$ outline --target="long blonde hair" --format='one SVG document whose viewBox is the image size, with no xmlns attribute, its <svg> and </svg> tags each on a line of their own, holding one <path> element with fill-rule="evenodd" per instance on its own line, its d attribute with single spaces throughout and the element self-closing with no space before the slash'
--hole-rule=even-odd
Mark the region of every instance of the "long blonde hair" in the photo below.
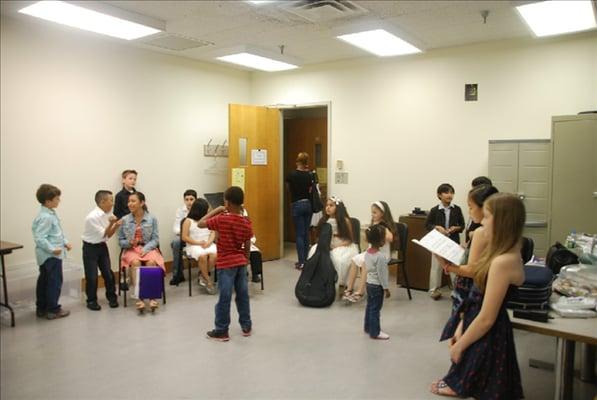
<svg viewBox="0 0 597 400">
<path fill-rule="evenodd" d="M 484 293 L 490 265 L 494 258 L 509 251 L 520 243 L 525 222 L 525 208 L 523 203 L 517 196 L 507 193 L 497 193 L 492 195 L 485 201 L 484 206 L 493 216 L 493 224 L 490 242 L 481 255 L 479 260 L 476 265 L 474 277 L 474 282 L 479 289 Z"/>
</svg>

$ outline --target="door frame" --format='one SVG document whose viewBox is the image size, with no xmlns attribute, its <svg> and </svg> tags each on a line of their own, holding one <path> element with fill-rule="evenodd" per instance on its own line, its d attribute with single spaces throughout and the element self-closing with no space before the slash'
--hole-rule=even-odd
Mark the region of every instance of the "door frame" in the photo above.
<svg viewBox="0 0 597 400">
<path fill-rule="evenodd" d="M 295 109 L 319 107 L 327 107 L 327 158 L 328 160 L 327 171 L 328 193 L 330 193 L 334 182 L 332 179 L 331 167 L 332 159 L 331 155 L 332 141 L 331 104 L 332 106 L 331 100 L 328 101 L 304 103 L 267 105 L 266 107 L 278 108 L 281 114 L 280 123 L 280 154 L 282 154 L 280 166 L 280 173 L 279 177 L 282 190 L 286 190 L 284 179 L 284 153 L 284 118 L 283 111 L 289 109 Z M 284 257 L 284 224 L 285 220 L 283 199 L 285 198 L 282 192 L 279 197 L 280 209 L 280 250 L 280 254 Z"/>
</svg>

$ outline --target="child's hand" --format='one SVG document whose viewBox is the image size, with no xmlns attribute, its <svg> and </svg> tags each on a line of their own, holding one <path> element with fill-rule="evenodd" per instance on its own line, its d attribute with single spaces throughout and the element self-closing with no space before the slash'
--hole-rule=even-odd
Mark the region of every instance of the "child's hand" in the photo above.
<svg viewBox="0 0 597 400">
<path fill-rule="evenodd" d="M 117 217 L 115 215 L 111 215 L 109 218 L 109 223 L 112 224 L 117 223 L 115 222 L 119 221 Z"/>
<path fill-rule="evenodd" d="M 458 364 L 460 361 L 462 357 L 462 351 L 460 348 L 459 343 L 461 342 L 455 342 L 454 344 L 450 346 L 450 357 L 453 363 Z"/>
<path fill-rule="evenodd" d="M 67 251 L 71 251 L 73 246 L 72 245 L 71 243 L 67 243 L 65 246 L 67 250 Z"/>
<path fill-rule="evenodd" d="M 390 293 L 389 289 L 384 289 L 385 294 L 385 298 L 389 298 L 391 297 L 391 293 Z"/>
<path fill-rule="evenodd" d="M 52 254 L 56 255 L 60 255 L 62 251 L 62 249 L 58 248 L 56 250 L 55 248 L 52 252 Z"/>
<path fill-rule="evenodd" d="M 118 220 L 113 224 L 117 227 L 120 227 L 122 225 L 123 221 L 124 220 L 120 219 Z"/>
<path fill-rule="evenodd" d="M 220 206 L 218 207 L 214 210 L 216 214 L 227 212 L 227 210 L 225 206 Z"/>
</svg>

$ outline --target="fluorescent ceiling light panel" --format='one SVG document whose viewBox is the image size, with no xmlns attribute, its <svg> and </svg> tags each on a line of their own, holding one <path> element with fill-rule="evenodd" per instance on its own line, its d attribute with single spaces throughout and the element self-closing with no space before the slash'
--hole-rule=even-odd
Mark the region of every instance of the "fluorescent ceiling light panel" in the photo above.
<svg viewBox="0 0 597 400">
<path fill-rule="evenodd" d="M 595 16 L 591 2 L 587 0 L 579 1 L 546 1 L 524 5 L 516 7 L 518 11 L 537 37 L 568 33 L 592 29 L 596 27 L 596 23 Z"/>
<path fill-rule="evenodd" d="M 18 12 L 77 28 L 127 40 L 131 40 L 150 35 L 160 32 L 160 30 L 91 10 L 61 1 L 40 1 L 20 10 Z"/>
<path fill-rule="evenodd" d="M 376 29 L 362 32 L 337 36 L 340 39 L 369 52 L 381 57 L 419 53 L 421 50 L 407 42 L 397 37 L 382 29 Z"/>
<path fill-rule="evenodd" d="M 245 52 L 235 54 L 219 57 L 216 59 L 223 61 L 240 65 L 260 70 L 269 72 L 287 70 L 298 68 L 298 66 L 283 62 Z"/>
</svg>

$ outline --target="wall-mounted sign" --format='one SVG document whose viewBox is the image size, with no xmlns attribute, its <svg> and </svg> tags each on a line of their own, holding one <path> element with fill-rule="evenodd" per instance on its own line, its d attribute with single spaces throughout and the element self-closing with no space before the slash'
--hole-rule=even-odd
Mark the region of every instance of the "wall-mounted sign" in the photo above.
<svg viewBox="0 0 597 400">
<path fill-rule="evenodd" d="M 254 165 L 267 165 L 267 150 L 261 149 L 252 149 L 251 152 L 251 164 Z"/>
<path fill-rule="evenodd" d="M 245 169 L 243 168 L 232 168 L 231 171 L 231 185 L 240 187 L 244 192 L 245 189 Z"/>
<path fill-rule="evenodd" d="M 465 84 L 465 101 L 477 101 L 478 99 L 478 84 Z"/>
</svg>

